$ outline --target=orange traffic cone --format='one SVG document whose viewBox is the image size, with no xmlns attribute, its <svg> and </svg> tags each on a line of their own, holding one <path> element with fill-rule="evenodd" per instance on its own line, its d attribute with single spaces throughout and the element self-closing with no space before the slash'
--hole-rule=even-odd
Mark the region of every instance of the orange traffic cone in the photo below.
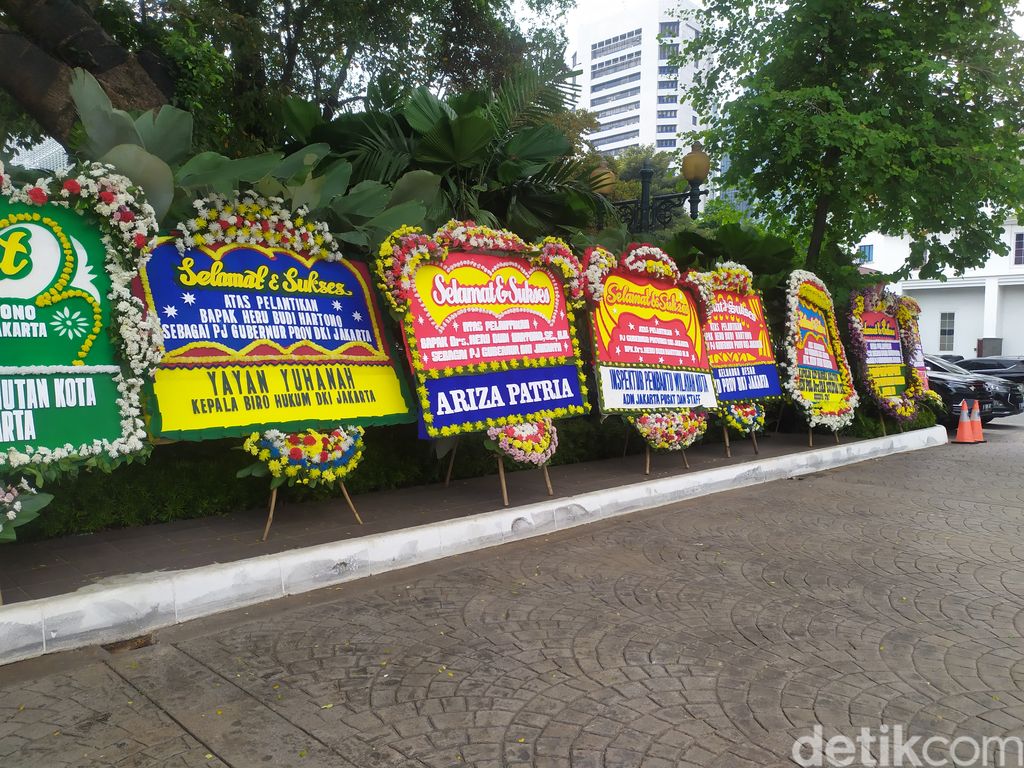
<svg viewBox="0 0 1024 768">
<path fill-rule="evenodd" d="M 971 425 L 975 442 L 982 443 L 987 442 L 983 434 L 980 412 L 979 402 L 975 399 L 971 416 Z"/>
<path fill-rule="evenodd" d="M 969 410 L 965 399 L 960 403 L 960 414 L 956 437 L 950 442 L 955 443 L 972 444 L 976 442 L 972 423 L 970 419 Z"/>
</svg>

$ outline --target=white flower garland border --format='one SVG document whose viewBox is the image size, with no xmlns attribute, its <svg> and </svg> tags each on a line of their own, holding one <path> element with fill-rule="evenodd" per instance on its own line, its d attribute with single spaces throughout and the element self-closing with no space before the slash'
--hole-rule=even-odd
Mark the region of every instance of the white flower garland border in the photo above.
<svg viewBox="0 0 1024 768">
<path fill-rule="evenodd" d="M 805 270 L 795 270 L 789 277 L 786 295 L 787 301 L 787 328 L 783 346 L 786 354 L 786 375 L 782 383 L 794 403 L 804 411 L 810 427 L 822 425 L 835 432 L 853 422 L 855 408 L 859 403 L 859 397 L 853 384 L 853 377 L 845 351 L 838 336 L 833 299 L 826 286 L 815 274 Z M 824 294 L 828 300 L 828 318 L 832 324 L 833 348 L 840 374 L 849 384 L 845 410 L 841 413 L 829 414 L 815 413 L 813 402 L 803 397 L 797 382 L 797 358 L 796 337 L 798 333 L 795 321 L 800 289 L 806 282 Z"/>
<path fill-rule="evenodd" d="M 145 315 L 143 304 L 132 292 L 131 287 L 140 267 L 148 259 L 147 251 L 154 243 L 158 228 L 153 209 L 145 200 L 142 191 L 109 165 L 87 162 L 37 180 L 33 183 L 17 189 L 0 162 L 0 196 L 28 206 L 59 205 L 77 213 L 87 210 L 95 214 L 100 223 L 105 251 L 105 268 L 110 279 L 111 327 L 117 340 L 121 359 L 121 371 L 113 376 L 119 395 L 116 400 L 121 420 L 121 436 L 113 441 L 97 440 L 77 446 L 70 444 L 54 448 L 28 446 L 28 453 L 12 449 L 0 453 L 0 470 L 51 464 L 70 458 L 78 460 L 104 455 L 113 459 L 142 452 L 146 447 L 147 435 L 141 412 L 141 392 L 145 378 L 149 378 L 163 354 L 163 338 L 158 325 Z M 47 366 L 27 366 L 19 370 L 29 375 L 46 373 Z"/>
</svg>

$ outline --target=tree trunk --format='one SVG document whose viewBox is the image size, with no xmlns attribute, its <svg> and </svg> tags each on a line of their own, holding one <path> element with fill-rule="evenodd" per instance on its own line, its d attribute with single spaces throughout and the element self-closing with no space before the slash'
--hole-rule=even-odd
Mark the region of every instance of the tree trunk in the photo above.
<svg viewBox="0 0 1024 768">
<path fill-rule="evenodd" d="M 809 243 L 805 267 L 812 272 L 816 267 L 827 226 L 827 218 L 831 203 L 831 195 L 822 193 L 817 198 L 813 220 L 813 224 Z"/>
<path fill-rule="evenodd" d="M 71 69 L 17 33 L 0 28 L 0 88 L 8 92 L 21 107 L 39 123 L 45 131 L 59 140 L 65 141 L 76 119 L 77 115 L 69 94 L 71 78 Z"/>
<path fill-rule="evenodd" d="M 821 191 L 817 197 L 813 217 L 812 226 L 805 267 L 812 272 L 817 265 L 827 228 L 827 221 L 832 202 L 831 192 Z M 834 185 L 837 181 L 829 178 L 829 173 L 837 164 L 840 158 L 840 150 L 834 146 L 826 150 L 822 161 L 823 175 L 829 184 Z"/>
<path fill-rule="evenodd" d="M 69 0 L 0 0 L 0 7 L 17 30 L 0 28 L 0 85 L 55 138 L 65 142 L 75 119 L 75 109 L 68 90 L 72 67 L 81 67 L 92 73 L 104 88 L 116 108 L 140 111 L 166 104 L 171 94 L 160 88 L 135 57 L 113 39 L 83 7 Z"/>
</svg>

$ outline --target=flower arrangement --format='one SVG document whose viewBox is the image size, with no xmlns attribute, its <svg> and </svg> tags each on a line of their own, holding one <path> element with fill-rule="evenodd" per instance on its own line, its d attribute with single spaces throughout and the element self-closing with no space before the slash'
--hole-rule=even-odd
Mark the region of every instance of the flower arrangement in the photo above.
<svg viewBox="0 0 1024 768">
<path fill-rule="evenodd" d="M 521 423 L 523 419 L 515 416 L 483 419 L 454 426 L 434 427 L 426 380 L 465 374 L 515 370 L 525 368 L 575 364 L 583 401 L 587 399 L 586 379 L 579 361 L 581 354 L 573 308 L 582 301 L 584 288 L 583 267 L 564 241 L 548 237 L 531 248 L 514 233 L 480 226 L 471 221 L 459 222 L 452 219 L 429 238 L 416 229 L 405 227 L 396 230 L 381 246 L 375 267 L 383 292 L 397 314 L 404 314 L 403 329 L 416 379 L 416 391 L 422 410 L 427 433 L 437 438 Z M 566 297 L 565 315 L 570 331 L 573 354 L 545 359 L 527 356 L 515 359 L 451 365 L 442 369 L 424 367 L 416 337 L 416 323 L 409 309 L 415 269 L 425 263 L 441 263 L 449 253 L 474 249 L 511 251 L 535 266 L 549 270 L 555 269 L 563 277 L 562 288 Z M 529 416 L 535 419 L 550 419 L 586 413 L 588 407 L 574 405 L 564 408 L 539 408 Z"/>
<path fill-rule="evenodd" d="M 863 316 L 867 312 L 879 312 L 894 318 L 899 329 L 898 309 L 899 299 L 881 286 L 873 286 L 850 294 L 849 326 L 854 354 L 857 359 L 861 382 L 882 413 L 902 423 L 908 423 L 917 416 L 917 402 L 921 397 L 924 390 L 923 383 L 910 358 L 912 347 L 905 346 L 900 332 L 903 362 L 907 375 L 906 389 L 898 395 L 883 395 L 874 379 L 870 375 L 868 365 L 868 346 L 864 334 Z"/>
<path fill-rule="evenodd" d="M 108 297 L 112 310 L 109 329 L 116 343 L 120 360 L 114 378 L 118 393 L 117 404 L 120 410 L 121 435 L 113 440 L 97 440 L 81 445 L 66 444 L 58 448 L 32 447 L 23 452 L 12 448 L 0 453 L 0 473 L 21 468 L 42 475 L 58 475 L 82 460 L 90 460 L 107 469 L 114 467 L 126 456 L 145 453 L 149 448 L 141 412 L 140 395 L 144 380 L 150 376 L 163 355 L 163 342 L 158 320 L 145 316 L 143 304 L 132 292 L 131 287 L 148 248 L 154 243 L 158 227 L 152 207 L 145 201 L 143 192 L 109 165 L 86 162 L 17 189 L 0 162 L 0 196 L 32 208 L 50 204 L 92 217 L 98 223 L 105 252 L 105 268 L 111 282 Z M 29 366 L 19 369 L 24 374 L 71 373 L 75 366 L 83 365 L 93 341 L 102 328 L 98 326 L 98 305 L 94 305 L 94 315 L 88 329 L 92 332 L 85 340 L 76 360 L 67 369 L 50 366 Z M 63 297 L 84 293 L 62 289 L 59 282 L 51 291 L 37 298 L 41 307 Z M 40 214 L 15 213 L 0 218 L 0 228 Z M 66 265 L 61 280 L 70 277 L 70 265 Z"/>
<path fill-rule="evenodd" d="M 39 511 L 52 501 L 53 495 L 39 492 L 31 486 L 25 478 L 21 478 L 18 482 L 7 485 L 0 484 L 0 543 L 10 542 L 15 539 L 15 528 L 29 522 L 37 517 Z"/>
<path fill-rule="evenodd" d="M 726 426 L 744 436 L 759 431 L 763 431 L 765 423 L 765 408 L 757 402 L 728 402 L 721 405 L 719 411 Z"/>
<path fill-rule="evenodd" d="M 715 269 L 709 272 L 700 274 L 701 278 L 707 281 L 712 291 L 737 293 L 744 295 L 753 293 L 753 274 L 746 266 L 732 261 L 718 262 Z"/>
<path fill-rule="evenodd" d="M 540 419 L 542 420 L 487 428 L 487 435 L 491 443 L 488 447 L 502 453 L 518 463 L 536 466 L 541 466 L 548 462 L 558 447 L 557 431 L 550 419 Z"/>
<path fill-rule="evenodd" d="M 435 232 L 434 237 L 438 244 L 448 249 L 461 250 L 472 250 L 476 249 L 515 252 L 524 252 L 531 249 L 523 240 L 513 233 L 505 230 L 498 230 L 476 224 L 473 220 L 461 221 L 452 219 Z"/>
<path fill-rule="evenodd" d="M 821 425 L 836 432 L 852 422 L 859 398 L 853 384 L 852 375 L 845 351 L 839 337 L 832 298 L 827 288 L 817 276 L 805 270 L 796 270 L 790 276 L 787 287 L 787 332 L 783 344 L 788 375 L 784 378 L 783 385 L 794 403 L 804 410 L 810 427 Z M 800 330 L 797 320 L 801 301 L 817 307 L 825 318 L 832 353 L 836 361 L 843 392 L 841 401 L 830 400 L 823 405 L 805 396 L 801 386 L 801 376 L 798 364 L 798 344 L 800 340 Z"/>
<path fill-rule="evenodd" d="M 907 393 L 919 402 L 924 402 L 931 399 L 934 404 L 936 399 L 941 403 L 941 396 L 929 389 L 920 372 L 914 364 L 915 351 L 923 349 L 919 327 L 919 317 L 921 313 L 921 307 L 915 299 L 904 295 L 896 297 L 894 312 L 905 358 L 909 363 L 907 386 Z"/>
<path fill-rule="evenodd" d="M 672 451 L 681 450 L 690 446 L 705 433 L 707 426 L 707 417 L 705 412 L 687 409 L 673 411 L 645 412 L 638 416 L 629 416 L 628 420 L 653 449 Z"/>
<path fill-rule="evenodd" d="M 661 249 L 646 243 L 634 243 L 629 243 L 619 261 L 620 265 L 628 271 L 638 274 L 645 274 L 675 282 L 679 280 L 681 276 L 679 268 L 670 256 Z"/>
<path fill-rule="evenodd" d="M 375 265 L 375 270 L 379 279 L 379 286 L 392 311 L 400 315 L 408 309 L 408 300 L 412 285 L 412 275 L 421 264 L 429 262 L 441 263 L 449 250 L 433 238 L 424 234 L 420 228 L 404 226 L 394 232 L 382 242 Z"/>
<path fill-rule="evenodd" d="M 714 292 L 706 281 L 702 279 L 701 273 L 694 270 L 689 270 L 682 275 L 679 281 L 681 287 L 688 288 L 697 299 L 696 303 L 701 323 L 706 322 L 713 310 L 714 302 Z"/>
<path fill-rule="evenodd" d="M 600 246 L 595 246 L 586 249 L 584 253 L 583 266 L 585 281 L 586 293 L 595 303 L 600 302 L 604 293 L 604 283 L 609 273 L 618 266 L 618 258 L 608 250 Z"/>
<path fill-rule="evenodd" d="M 583 270 L 580 260 L 574 255 L 569 247 L 563 240 L 553 237 L 547 237 L 534 246 L 539 252 L 532 260 L 550 268 L 557 269 L 562 276 L 567 289 L 566 293 L 567 301 L 573 306 L 580 307 L 584 299 L 584 283 Z"/>
<path fill-rule="evenodd" d="M 241 191 L 230 197 L 215 195 L 193 201 L 196 216 L 180 223 L 172 233 L 176 247 L 182 253 L 190 247 L 226 244 L 237 244 L 288 249 L 307 259 L 320 258 L 330 261 L 336 261 L 342 258 L 340 247 L 329 231 L 327 223 L 306 221 L 308 210 L 303 206 L 293 212 L 286 208 L 281 198 L 260 196 L 253 191 Z"/>
<path fill-rule="evenodd" d="M 329 485 L 340 482 L 355 469 L 362 457 L 364 429 L 360 427 L 344 426 L 329 432 L 308 429 L 304 432 L 287 434 L 277 430 L 269 430 L 263 433 L 254 432 L 244 442 L 243 449 L 257 458 L 258 462 L 238 472 L 238 477 L 270 475 L 272 489 L 284 484 L 293 485 L 298 484 L 310 486 Z"/>
</svg>

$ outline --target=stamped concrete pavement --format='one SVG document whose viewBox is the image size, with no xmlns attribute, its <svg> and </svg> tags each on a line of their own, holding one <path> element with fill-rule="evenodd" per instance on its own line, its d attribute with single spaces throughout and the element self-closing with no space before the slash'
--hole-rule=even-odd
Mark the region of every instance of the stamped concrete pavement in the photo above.
<svg viewBox="0 0 1024 768">
<path fill-rule="evenodd" d="M 984 446 L 947 446 L 709 497 L 203 620 L 160 632 L 149 647 L 110 653 L 99 648 L 0 668 L 0 765 L 9 768 L 84 766 L 298 766 L 346 768 L 444 767 L 628 768 L 792 766 L 791 745 L 821 724 L 825 737 L 888 725 L 920 736 L 1024 736 L 1024 417 L 991 425 Z"/>
</svg>

